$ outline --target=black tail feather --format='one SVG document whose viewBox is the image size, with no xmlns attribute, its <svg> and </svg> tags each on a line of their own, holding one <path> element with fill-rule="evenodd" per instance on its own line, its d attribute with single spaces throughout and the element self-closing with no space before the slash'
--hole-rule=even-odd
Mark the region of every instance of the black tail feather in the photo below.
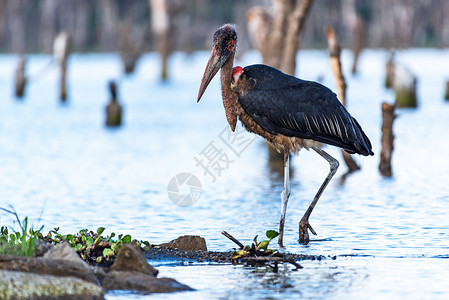
<svg viewBox="0 0 449 300">
<path fill-rule="evenodd" d="M 352 117 L 352 120 L 355 126 L 354 127 L 356 131 L 357 136 L 357 140 L 355 143 L 355 153 L 357 153 L 366 156 L 370 155 L 374 155 L 372 148 L 371 142 L 362 129 L 360 125 L 355 118 Z"/>
</svg>

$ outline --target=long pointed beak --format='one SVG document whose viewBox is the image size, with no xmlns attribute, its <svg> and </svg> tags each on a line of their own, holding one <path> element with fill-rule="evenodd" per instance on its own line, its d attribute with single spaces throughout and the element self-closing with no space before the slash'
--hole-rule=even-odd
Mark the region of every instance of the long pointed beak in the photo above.
<svg viewBox="0 0 449 300">
<path fill-rule="evenodd" d="M 213 48 L 212 52 L 206 67 L 201 83 L 198 95 L 197 102 L 199 102 L 208 85 L 221 67 L 221 58 L 220 56 L 217 52 L 215 48 Z"/>
</svg>

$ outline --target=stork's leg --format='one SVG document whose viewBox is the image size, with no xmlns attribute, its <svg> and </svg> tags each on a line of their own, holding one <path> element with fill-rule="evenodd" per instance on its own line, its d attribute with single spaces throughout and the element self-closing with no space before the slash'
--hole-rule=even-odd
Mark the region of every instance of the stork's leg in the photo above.
<svg viewBox="0 0 449 300">
<path fill-rule="evenodd" d="M 322 184 L 310 205 L 299 223 L 299 243 L 306 245 L 309 243 L 309 238 L 308 229 L 315 235 L 317 234 L 309 223 L 309 217 L 313 210 L 321 195 L 332 178 L 338 169 L 339 163 L 337 160 L 323 150 L 317 148 L 313 148 L 316 152 L 328 161 L 330 165 L 330 171 L 326 178 Z"/>
<path fill-rule="evenodd" d="M 283 238 L 285 219 L 286 212 L 288 200 L 290 195 L 290 188 L 289 167 L 289 152 L 288 150 L 284 150 L 284 189 L 281 194 L 281 199 L 282 203 L 281 210 L 281 215 L 279 229 L 279 233 L 278 242 L 281 247 L 283 246 Z"/>
</svg>

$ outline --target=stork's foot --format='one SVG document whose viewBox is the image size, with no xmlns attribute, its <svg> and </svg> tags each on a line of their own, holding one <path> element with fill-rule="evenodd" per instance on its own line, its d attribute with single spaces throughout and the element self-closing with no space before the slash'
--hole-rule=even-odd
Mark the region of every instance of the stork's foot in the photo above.
<svg viewBox="0 0 449 300">
<path fill-rule="evenodd" d="M 305 245 L 307 245 L 309 242 L 309 235 L 308 230 L 310 230 L 312 234 L 316 235 L 316 233 L 312 227 L 309 223 L 308 219 L 304 219 L 303 217 L 299 223 L 299 243 Z"/>
</svg>

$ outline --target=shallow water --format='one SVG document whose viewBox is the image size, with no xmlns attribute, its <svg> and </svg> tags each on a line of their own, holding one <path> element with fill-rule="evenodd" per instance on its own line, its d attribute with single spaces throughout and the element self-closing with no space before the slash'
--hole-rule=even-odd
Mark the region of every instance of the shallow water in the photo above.
<svg viewBox="0 0 449 300">
<path fill-rule="evenodd" d="M 56 70 L 41 71 L 51 58 L 44 55 L 32 55 L 27 66 L 32 80 L 22 101 L 13 97 L 12 76 L 17 58 L 12 55 L 0 55 L 0 176 L 2 183 L 0 202 L 3 207 L 13 205 L 21 217 L 28 216 L 35 227 L 44 224 L 47 231 L 57 226 L 64 232 L 73 232 L 85 228 L 106 227 L 106 232 L 129 233 L 134 237 L 156 243 L 165 242 L 184 234 L 198 234 L 206 238 L 209 250 L 230 250 L 234 245 L 219 233 L 225 229 L 247 245 L 255 235 L 263 236 L 267 229 L 278 229 L 282 176 L 267 163 L 267 152 L 261 139 L 241 130 L 237 136 L 230 136 L 220 97 L 218 79 L 213 81 L 200 102 L 195 103 L 200 81 L 209 52 L 201 52 L 191 55 L 175 54 L 170 63 L 172 75 L 170 82 L 162 83 L 157 78 L 159 62 L 154 54 L 144 55 L 135 75 L 120 77 L 120 59 L 116 54 L 74 54 L 69 61 L 69 102 L 61 105 L 57 99 L 57 74 Z M 292 193 L 288 206 L 285 237 L 286 251 L 314 255 L 337 256 L 337 260 L 303 261 L 304 269 L 293 271 L 290 266 L 283 266 L 277 274 L 268 269 L 226 265 L 169 266 L 156 264 L 162 276 L 173 277 L 198 291 L 181 294 L 186 298 L 285 298 L 299 295 L 305 298 L 381 298 L 433 299 L 449 297 L 449 288 L 445 283 L 449 271 L 449 183 L 449 160 L 446 155 L 449 144 L 449 104 L 443 101 L 444 82 L 449 76 L 449 50 L 410 50 L 398 53 L 397 58 L 418 75 L 419 109 L 399 109 L 394 129 L 396 137 L 393 158 L 393 178 L 384 178 L 378 172 L 380 147 L 381 101 L 393 101 L 394 95 L 382 87 L 386 52 L 367 50 L 361 55 L 359 76 L 348 78 L 348 109 L 362 126 L 373 143 L 374 157 L 355 157 L 363 169 L 341 181 L 346 169 L 338 149 L 327 147 L 328 152 L 342 162 L 337 174 L 324 193 L 309 221 L 318 233 L 307 246 L 299 245 L 297 223 L 328 171 L 328 164 L 313 152 L 303 151 L 293 159 Z M 168 184 L 175 175 L 183 172 L 195 174 L 201 183 L 200 198 L 192 207 L 180 207 L 172 203 L 167 195 Z M 325 84 L 335 90 L 327 51 L 300 51 L 298 76 L 312 80 L 322 77 Z M 109 98 L 105 82 L 110 79 L 120 79 L 119 96 L 124 106 L 124 125 L 118 129 L 106 129 L 104 110 Z M 212 168 L 208 174 L 196 163 L 213 149 L 219 151 L 221 171 Z M 247 65 L 261 61 L 257 53 L 247 53 L 238 64 Z M 140 295 L 118 293 L 107 295 L 111 299 L 148 297 Z M 1 212 L 1 224 L 13 225 L 13 217 Z M 343 66 L 350 66 L 351 54 L 344 52 Z"/>
</svg>

